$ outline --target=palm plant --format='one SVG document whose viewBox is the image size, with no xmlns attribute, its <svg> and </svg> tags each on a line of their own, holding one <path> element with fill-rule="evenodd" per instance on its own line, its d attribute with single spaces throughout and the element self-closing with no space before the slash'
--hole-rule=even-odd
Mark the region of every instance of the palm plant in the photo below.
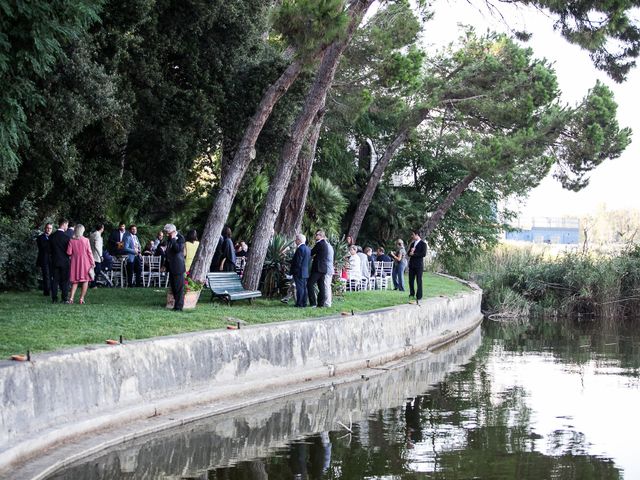
<svg viewBox="0 0 640 480">
<path fill-rule="evenodd" d="M 260 288 L 264 296 L 271 297 L 279 295 L 282 290 L 286 288 L 285 276 L 289 268 L 290 261 L 293 251 L 293 241 L 280 234 L 275 234 L 269 244 L 262 272 L 262 284 Z"/>
<path fill-rule="evenodd" d="M 305 209 L 305 214 L 303 222 L 303 231 L 312 233 L 319 229 L 323 229 L 328 235 L 337 235 L 340 229 L 341 220 L 346 210 L 347 202 L 339 187 L 334 184 L 329 180 L 313 175 L 310 182 L 308 199 Z"/>
</svg>

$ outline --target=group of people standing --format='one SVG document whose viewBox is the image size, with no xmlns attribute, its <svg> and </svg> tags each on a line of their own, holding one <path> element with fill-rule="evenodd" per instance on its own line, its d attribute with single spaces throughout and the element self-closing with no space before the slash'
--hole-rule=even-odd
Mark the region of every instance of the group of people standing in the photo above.
<svg viewBox="0 0 640 480">
<path fill-rule="evenodd" d="M 298 233 L 295 238 L 296 249 L 292 259 L 290 271 L 295 287 L 296 307 L 306 307 L 308 302 L 311 307 L 331 306 L 331 288 L 334 272 L 334 250 L 327 240 L 324 231 L 318 230 L 315 234 L 316 243 L 312 249 L 306 245 L 306 237 Z M 391 252 L 391 256 L 386 254 L 383 247 L 378 247 L 375 256 L 370 247 L 364 249 L 352 244 L 350 237 L 346 238 L 349 245 L 349 270 L 354 278 L 360 279 L 364 277 L 368 278 L 374 274 L 374 262 L 393 262 L 392 276 L 394 289 L 404 292 L 404 273 L 407 267 L 409 271 L 409 283 L 410 297 L 414 297 L 419 301 L 423 296 L 423 288 L 422 277 L 424 269 L 424 258 L 427 252 L 427 246 L 417 230 L 412 232 L 408 253 L 404 247 L 403 239 L 396 240 L 396 250 Z M 318 290 L 317 298 L 315 291 L 316 285 Z"/>
<path fill-rule="evenodd" d="M 127 286 L 142 286 L 142 255 L 159 255 L 170 276 L 171 289 L 175 299 L 174 310 L 182 310 L 184 294 L 184 276 L 189 270 L 199 245 L 196 231 L 192 230 L 184 237 L 173 224 L 167 224 L 143 250 L 137 235 L 137 225 L 130 225 L 128 229 L 122 221 L 108 237 L 107 248 L 103 248 L 104 224 L 98 224 L 88 239 L 84 237 L 85 227 L 80 224 L 71 227 L 68 220 L 61 218 L 54 233 L 52 223 L 47 223 L 42 234 L 37 237 L 38 253 L 37 264 L 41 269 L 43 280 L 43 294 L 51 296 L 53 303 L 58 302 L 58 289 L 61 289 L 61 302 L 73 303 L 77 288 L 81 288 L 79 304 L 84 304 L 89 284 L 96 286 L 95 279 L 105 267 L 109 268 L 114 256 L 126 256 Z M 302 233 L 295 236 L 296 249 L 291 262 L 291 273 L 296 292 L 295 307 L 330 307 L 332 303 L 332 284 L 334 273 L 334 250 L 322 229 L 315 232 L 315 245 L 310 249 L 306 244 L 306 238 Z M 408 265 L 410 295 L 420 301 L 423 294 L 422 278 L 426 244 L 417 231 L 413 231 L 411 244 L 406 252 L 402 238 L 396 241 L 396 250 L 387 255 L 382 247 L 378 247 L 375 255 L 369 247 L 363 250 L 355 245 L 349 245 L 349 270 L 354 277 L 364 276 L 369 277 L 373 274 L 373 262 L 393 262 L 392 276 L 394 289 L 404 291 L 404 272 Z M 211 271 L 236 271 L 236 256 L 246 256 L 248 246 L 243 242 L 234 245 L 230 227 L 225 226 L 216 249 L 211 266 Z"/>
<path fill-rule="evenodd" d="M 74 303 L 74 298 L 79 285 L 81 289 L 79 303 L 84 305 L 89 283 L 94 280 L 96 263 L 88 237 L 84 237 L 85 227 L 81 224 L 70 227 L 67 219 L 61 218 L 58 222 L 58 228 L 54 233 L 52 224 L 47 222 L 43 233 L 37 237 L 38 252 L 37 263 L 41 270 L 43 278 L 43 292 L 45 296 L 51 295 L 53 304 L 58 302 L 58 289 L 61 289 L 61 301 L 65 303 Z"/>
<path fill-rule="evenodd" d="M 349 245 L 349 267 L 344 276 L 347 281 L 360 282 L 362 278 L 369 278 L 375 274 L 375 262 L 382 262 L 392 263 L 391 274 L 394 290 L 405 291 L 404 273 L 409 267 L 410 296 L 420 300 L 422 296 L 422 279 L 424 260 L 426 253 L 426 242 L 422 240 L 418 231 L 412 231 L 411 240 L 408 253 L 405 248 L 403 239 L 397 239 L 395 245 L 396 249 L 387 255 L 383 247 L 377 247 L 375 255 L 370 247 L 362 248 L 353 244 L 351 236 L 346 238 Z"/>
<path fill-rule="evenodd" d="M 296 249 L 292 259 L 290 272 L 293 278 L 296 290 L 296 307 L 303 308 L 307 306 L 307 300 L 311 307 L 330 307 L 332 303 L 332 294 L 331 287 L 334 271 L 334 249 L 327 240 L 324 231 L 318 230 L 315 234 L 316 243 L 312 249 L 306 245 L 306 237 L 302 234 L 297 234 L 295 238 Z M 317 297 L 315 291 L 316 285 L 318 289 Z"/>
</svg>

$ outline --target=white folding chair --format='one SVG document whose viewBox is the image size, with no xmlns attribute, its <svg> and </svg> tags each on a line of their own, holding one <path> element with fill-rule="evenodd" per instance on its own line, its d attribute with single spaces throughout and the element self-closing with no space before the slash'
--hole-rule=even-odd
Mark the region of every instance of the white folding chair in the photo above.
<svg viewBox="0 0 640 480">
<path fill-rule="evenodd" d="M 371 278 L 373 281 L 373 289 L 380 289 L 383 281 L 382 278 L 382 266 L 383 262 L 375 261 L 374 263 L 373 261 L 374 267 L 374 274 Z"/>
<path fill-rule="evenodd" d="M 362 276 L 357 271 L 353 275 L 349 270 L 346 284 L 347 290 L 352 291 L 362 290 Z"/>
<path fill-rule="evenodd" d="M 114 286 L 118 285 L 123 288 L 126 286 L 126 268 L 127 256 L 114 256 L 112 265 L 110 273 L 110 280 Z"/>
<path fill-rule="evenodd" d="M 390 289 L 390 281 L 392 278 L 393 262 L 379 262 L 382 264 L 381 269 L 381 289 Z"/>
<path fill-rule="evenodd" d="M 162 278 L 161 265 L 162 256 L 143 256 L 143 285 L 147 287 L 151 286 L 152 282 L 160 286 Z"/>
<path fill-rule="evenodd" d="M 381 262 L 375 261 L 375 271 L 374 280 L 376 289 L 389 289 L 390 287 L 389 280 L 391 279 L 393 266 L 393 262 Z"/>
</svg>

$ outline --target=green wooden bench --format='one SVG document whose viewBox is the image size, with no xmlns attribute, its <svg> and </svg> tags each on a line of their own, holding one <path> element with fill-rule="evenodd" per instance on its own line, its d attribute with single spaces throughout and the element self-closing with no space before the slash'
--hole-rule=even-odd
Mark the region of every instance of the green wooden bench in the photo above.
<svg viewBox="0 0 640 480">
<path fill-rule="evenodd" d="M 207 281 L 211 294 L 211 302 L 216 298 L 223 300 L 230 305 L 232 301 L 248 299 L 251 302 L 253 298 L 257 298 L 262 296 L 261 292 L 257 290 L 255 291 L 245 290 L 238 275 L 234 272 L 216 272 L 207 274 Z"/>
</svg>

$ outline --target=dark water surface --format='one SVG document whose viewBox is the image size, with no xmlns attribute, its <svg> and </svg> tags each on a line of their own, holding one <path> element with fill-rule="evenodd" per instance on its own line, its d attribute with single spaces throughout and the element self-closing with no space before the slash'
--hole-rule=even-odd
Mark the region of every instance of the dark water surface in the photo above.
<svg viewBox="0 0 640 480">
<path fill-rule="evenodd" d="M 479 330 L 454 345 L 400 368 L 369 377 L 358 383 L 313 392 L 192 424 L 149 438 L 139 439 L 64 469 L 50 479 L 237 479 L 480 479 L 640 479 L 640 321 L 610 326 L 597 322 L 552 321 L 510 325 L 488 322 Z"/>
</svg>

